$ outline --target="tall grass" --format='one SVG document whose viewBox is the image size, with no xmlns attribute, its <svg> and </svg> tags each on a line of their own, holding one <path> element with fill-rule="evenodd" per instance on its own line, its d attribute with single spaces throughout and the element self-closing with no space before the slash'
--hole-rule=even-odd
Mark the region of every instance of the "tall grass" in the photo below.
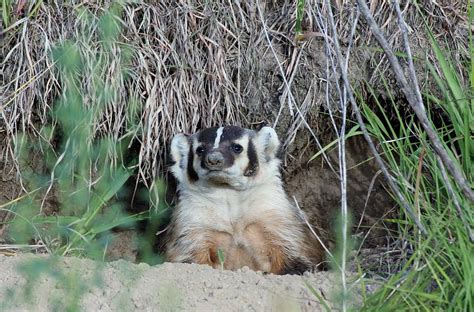
<svg viewBox="0 0 474 312">
<path fill-rule="evenodd" d="M 11 25 L 10 24 L 11 8 L 12 7 L 11 2 L 10 0 L 2 0 L 1 3 L 1 14 L 3 25 L 0 25 L 6 28 Z"/>
<path fill-rule="evenodd" d="M 13 202 L 6 208 L 16 216 L 9 226 L 10 237 L 17 243 L 29 243 L 32 239 L 43 243 L 50 253 L 62 255 L 82 255 L 102 259 L 112 239 L 110 232 L 114 228 L 135 226 L 136 222 L 149 218 L 148 212 L 131 215 L 125 211 L 124 203 L 118 200 L 117 194 L 121 193 L 126 182 L 136 170 L 137 159 L 126 160 L 125 156 L 126 150 L 137 131 L 138 120 L 133 120 L 133 116 L 137 116 L 135 102 L 131 100 L 128 106 L 131 121 L 118 138 L 108 136 L 98 137 L 94 135 L 94 127 L 102 122 L 103 111 L 119 96 L 118 92 L 109 81 L 126 79 L 127 66 L 129 52 L 121 54 L 122 63 L 114 65 L 117 71 L 112 72 L 112 77 L 104 77 L 104 73 L 109 73 L 112 65 L 106 61 L 110 53 L 120 53 L 121 46 L 117 40 L 121 30 L 118 22 L 119 7 L 114 7 L 97 19 L 89 17 L 87 11 L 82 14 L 87 23 L 95 23 L 87 27 L 98 27 L 100 35 L 101 48 L 95 58 L 84 58 L 78 46 L 79 42 L 66 41 L 57 45 L 52 54 L 62 85 L 62 94 L 55 104 L 49 123 L 41 127 L 38 140 L 24 133 L 17 137 L 15 149 L 20 165 L 26 196 L 20 200 Z M 43 210 L 47 198 L 52 196 L 57 199 L 57 215 L 44 215 Z M 84 63 L 95 69 L 89 77 L 84 70 Z M 31 155 L 38 155 L 37 160 L 40 164 L 32 162 Z M 43 172 L 36 169 L 43 167 Z M 83 88 L 85 79 L 87 87 Z"/>
<path fill-rule="evenodd" d="M 439 158 L 432 148 L 426 134 L 414 116 L 405 115 L 387 85 L 389 100 L 382 104 L 371 90 L 376 102 L 376 108 L 372 109 L 365 103 L 362 109 L 372 136 L 376 138 L 397 183 L 419 219 L 425 224 L 428 232 L 427 236 L 420 235 L 412 220 L 401 214 L 398 224 L 400 229 L 398 238 L 403 244 L 408 255 L 406 262 L 397 274 L 393 276 L 373 295 L 364 302 L 364 310 L 430 311 L 434 309 L 445 311 L 474 311 L 474 251 L 472 237 L 472 228 L 474 224 L 473 205 L 463 194 L 461 190 L 448 175 Z M 469 65 L 469 73 L 456 73 L 455 66 L 430 33 L 431 44 L 436 56 L 435 62 L 426 61 L 432 76 L 440 89 L 435 92 L 427 90 L 425 95 L 428 111 L 442 141 L 452 160 L 463 170 L 471 185 L 474 181 L 472 158 L 474 152 L 473 137 L 474 69 L 473 64 L 474 52 L 471 40 L 471 53 L 467 61 Z M 469 84 L 465 85 L 461 83 L 460 74 L 469 77 Z M 364 99 L 360 97 L 360 102 L 364 104 Z M 395 112 L 391 116 L 387 111 Z"/>
</svg>

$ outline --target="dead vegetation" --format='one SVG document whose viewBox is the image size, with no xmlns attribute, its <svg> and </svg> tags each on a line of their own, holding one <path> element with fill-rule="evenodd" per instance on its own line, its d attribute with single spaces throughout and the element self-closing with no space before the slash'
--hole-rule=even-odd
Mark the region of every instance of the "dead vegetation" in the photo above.
<svg viewBox="0 0 474 312">
<path fill-rule="evenodd" d="M 107 99 L 101 122 L 95 125 L 95 135 L 119 138 L 131 130 L 139 142 L 140 176 L 151 181 L 163 168 L 169 137 L 178 132 L 193 132 L 199 128 L 220 124 L 235 124 L 249 126 L 264 122 L 277 127 L 280 133 L 286 133 L 285 147 L 293 141 L 298 130 L 305 134 L 320 135 L 319 129 L 328 130 L 324 124 L 329 121 L 319 113 L 331 111 L 338 115 L 337 97 L 333 97 L 338 76 L 334 68 L 333 49 L 327 25 L 327 8 L 324 3 L 308 1 L 303 23 L 304 40 L 296 42 L 294 29 L 295 3 L 288 1 L 229 2 L 223 1 L 160 1 L 156 3 L 131 2 L 111 5 L 121 10 L 119 23 L 123 30 L 117 43 L 122 49 L 100 50 L 100 33 L 97 26 L 98 17 L 111 6 L 109 1 L 87 2 L 82 1 L 38 3 L 32 1 L 19 8 L 20 2 L 11 4 L 12 19 L 4 26 L 0 50 L 1 60 L 1 83 L 0 132 L 4 132 L 1 153 L 3 159 L 13 159 L 13 143 L 19 131 L 38 136 L 40 127 L 50 119 L 50 112 L 60 91 L 60 78 L 54 70 L 50 55 L 54 45 L 65 39 L 72 39 L 79 48 L 84 59 L 101 58 L 110 65 L 99 70 L 105 88 L 120 90 L 118 97 Z M 459 60 L 467 53 L 467 22 L 464 17 L 465 5 L 461 2 L 421 1 L 419 13 L 414 3 L 402 2 L 402 11 L 411 30 L 410 37 L 417 58 L 432 57 L 425 38 L 414 30 L 422 28 L 424 18 L 437 36 L 455 51 Z M 360 21 L 352 40 L 350 34 L 356 12 L 351 1 L 334 1 L 336 23 L 343 50 L 353 40 L 349 61 L 353 80 L 365 79 L 374 85 L 380 84 L 380 76 L 388 72 L 385 57 L 378 51 L 366 26 Z M 388 1 L 371 1 L 370 8 L 392 45 L 401 48 L 401 37 L 395 14 Z M 88 97 L 85 102 L 88 106 L 101 100 L 86 92 L 93 87 L 89 78 L 96 69 L 84 64 L 82 86 Z M 138 114 L 139 126 L 132 129 L 128 127 Z M 121 63 L 127 65 L 125 74 L 118 69 Z"/>
</svg>

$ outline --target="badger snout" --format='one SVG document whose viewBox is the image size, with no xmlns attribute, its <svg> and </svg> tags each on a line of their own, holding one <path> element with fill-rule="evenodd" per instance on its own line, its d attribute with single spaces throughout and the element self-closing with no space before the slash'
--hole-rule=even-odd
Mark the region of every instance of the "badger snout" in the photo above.
<svg viewBox="0 0 474 312">
<path fill-rule="evenodd" d="M 224 167 L 224 158 L 221 152 L 212 152 L 208 154 L 207 154 L 205 158 L 205 163 L 206 167 L 210 170 L 222 170 Z"/>
</svg>

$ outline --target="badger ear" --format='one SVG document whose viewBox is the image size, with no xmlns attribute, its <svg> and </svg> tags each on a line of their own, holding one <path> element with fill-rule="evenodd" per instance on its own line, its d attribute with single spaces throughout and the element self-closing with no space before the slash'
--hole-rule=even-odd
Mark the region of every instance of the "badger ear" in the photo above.
<svg viewBox="0 0 474 312">
<path fill-rule="evenodd" d="M 190 141 L 188 136 L 181 133 L 174 136 L 171 143 L 171 157 L 174 163 L 173 170 L 176 174 L 176 170 L 181 169 L 181 170 L 185 169 L 186 164 L 190 147 Z"/>
<path fill-rule="evenodd" d="M 257 133 L 256 139 L 257 145 L 262 149 L 265 156 L 268 159 L 276 157 L 276 155 L 280 146 L 280 142 L 279 141 L 278 136 L 274 129 L 266 126 L 261 128 Z"/>
</svg>

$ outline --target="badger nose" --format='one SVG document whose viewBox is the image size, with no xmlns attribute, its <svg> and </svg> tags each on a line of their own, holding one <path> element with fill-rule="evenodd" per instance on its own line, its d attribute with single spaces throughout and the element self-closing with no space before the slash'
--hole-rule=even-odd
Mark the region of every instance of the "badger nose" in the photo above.
<svg viewBox="0 0 474 312">
<path fill-rule="evenodd" d="M 223 169 L 224 162 L 224 158 L 222 154 L 219 152 L 212 152 L 207 155 L 205 161 L 206 166 L 211 170 L 219 170 Z"/>
</svg>

